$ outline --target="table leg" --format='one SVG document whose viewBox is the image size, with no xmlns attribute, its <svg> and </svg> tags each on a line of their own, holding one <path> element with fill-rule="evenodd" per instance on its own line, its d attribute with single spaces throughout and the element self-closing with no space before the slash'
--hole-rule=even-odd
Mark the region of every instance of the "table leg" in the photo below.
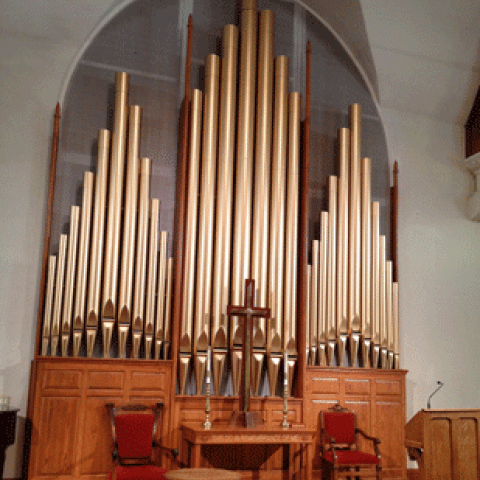
<svg viewBox="0 0 480 480">
<path fill-rule="evenodd" d="M 192 447 L 192 456 L 190 468 L 199 468 L 201 463 L 201 444 L 193 444 Z"/>
<path fill-rule="evenodd" d="M 305 464 L 306 480 L 312 480 L 312 468 L 313 454 L 312 456 L 313 443 L 307 443 L 306 445 L 305 458 Z"/>
<path fill-rule="evenodd" d="M 292 447 L 293 447 L 292 443 L 287 445 L 288 451 L 288 480 L 293 480 L 294 470 L 294 464 L 295 464 L 293 456 L 294 452 Z"/>
</svg>

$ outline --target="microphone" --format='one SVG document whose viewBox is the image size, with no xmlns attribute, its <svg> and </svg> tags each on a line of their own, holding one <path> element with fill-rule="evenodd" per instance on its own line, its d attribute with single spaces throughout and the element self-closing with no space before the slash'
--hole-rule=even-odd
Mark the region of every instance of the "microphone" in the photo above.
<svg viewBox="0 0 480 480">
<path fill-rule="evenodd" d="M 429 397 L 427 403 L 427 409 L 429 409 L 431 408 L 431 404 L 430 401 L 433 396 L 439 389 L 443 387 L 444 383 L 440 381 L 437 381 L 438 386 L 439 385 Z"/>
</svg>

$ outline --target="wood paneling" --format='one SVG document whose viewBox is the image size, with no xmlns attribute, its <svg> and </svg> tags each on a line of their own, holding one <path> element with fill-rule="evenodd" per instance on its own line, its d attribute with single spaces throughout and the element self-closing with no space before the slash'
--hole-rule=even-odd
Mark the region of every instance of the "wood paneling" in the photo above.
<svg viewBox="0 0 480 480">
<path fill-rule="evenodd" d="M 159 439 L 162 445 L 181 450 L 179 462 L 188 463 L 188 450 L 182 444 L 180 426 L 184 422 L 201 424 L 204 420 L 205 396 L 176 395 L 172 388 L 173 361 L 158 362 L 141 360 L 40 358 L 35 361 L 36 381 L 32 445 L 29 477 L 35 480 L 57 478 L 64 480 L 103 480 L 112 465 L 111 452 L 112 444 L 105 404 L 109 402 L 119 403 L 134 402 L 153 404 L 161 400 L 164 404 Z M 288 421 L 317 429 L 313 463 L 314 478 L 320 478 L 320 412 L 338 402 L 357 413 L 358 426 L 370 434 L 379 436 L 382 442 L 380 448 L 384 463 L 384 479 L 406 479 L 406 473 L 403 426 L 405 422 L 405 372 L 397 370 L 307 367 L 304 397 L 289 399 Z M 243 479 L 279 480 L 284 478 L 290 461 L 298 470 L 301 458 L 294 455 L 290 460 L 287 448 L 280 446 L 239 446 L 204 447 L 203 466 L 223 467 L 227 465 L 243 470 Z M 251 409 L 260 412 L 266 425 L 277 426 L 283 421 L 283 398 L 251 398 Z M 232 412 L 239 409 L 239 398 L 213 396 L 211 400 L 211 421 L 216 422 L 228 422 Z M 467 419 L 457 427 L 469 442 L 475 429 L 471 420 Z M 157 463 L 167 467 L 176 467 L 164 453 L 158 452 Z M 455 452 L 457 458 L 472 457 L 475 453 L 474 447 Z"/>
<path fill-rule="evenodd" d="M 58 396 L 58 397 L 49 396 L 42 399 L 40 409 L 42 413 L 40 426 L 34 434 L 38 442 L 39 450 L 38 460 L 36 466 L 38 473 L 44 475 L 71 475 L 74 471 L 75 463 L 76 459 L 75 454 L 75 447 L 79 413 L 79 406 L 80 402 L 79 398 Z"/>
<path fill-rule="evenodd" d="M 32 420 L 33 429 L 30 459 L 29 478 L 46 480 L 51 478 L 76 479 L 105 479 L 113 464 L 111 455 L 112 449 L 112 437 L 105 404 L 110 402 L 117 403 L 125 403 L 131 401 L 154 404 L 160 401 L 164 403 L 163 421 L 158 436 L 160 443 L 169 445 L 169 428 L 172 362 L 168 361 L 163 362 L 123 360 L 43 358 L 37 358 L 35 367 L 36 371 L 35 407 Z M 159 453 L 158 464 L 168 464 L 164 454 Z"/>
<path fill-rule="evenodd" d="M 422 452 L 419 459 L 419 476 L 424 480 L 443 480 L 472 479 L 480 478 L 480 409 L 450 409 L 444 410 L 430 409 L 418 412 L 407 424 L 405 428 L 406 444 L 410 447 L 415 447 L 417 453 Z"/>
<path fill-rule="evenodd" d="M 329 367 L 306 367 L 306 390 L 304 400 L 304 423 L 309 427 L 315 427 L 319 430 L 315 447 L 316 453 L 313 464 L 314 470 L 314 478 L 321 478 L 320 413 L 338 402 L 342 405 L 356 413 L 358 427 L 362 429 L 368 434 L 379 437 L 381 441 L 380 448 L 382 456 L 384 479 L 406 479 L 406 460 L 403 429 L 405 422 L 405 371 L 398 370 L 365 369 Z M 371 449 L 371 443 L 362 442 L 360 446 Z"/>
</svg>

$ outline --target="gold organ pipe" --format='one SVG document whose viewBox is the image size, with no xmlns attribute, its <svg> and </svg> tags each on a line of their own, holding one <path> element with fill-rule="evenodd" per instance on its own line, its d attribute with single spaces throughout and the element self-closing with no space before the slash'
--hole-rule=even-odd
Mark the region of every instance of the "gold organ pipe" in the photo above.
<svg viewBox="0 0 480 480">
<path fill-rule="evenodd" d="M 102 265 L 104 238 L 105 210 L 107 187 L 108 163 L 110 143 L 110 131 L 103 129 L 99 131 L 97 169 L 95 179 L 94 207 L 93 216 L 90 266 L 89 273 L 86 324 L 87 348 L 87 356 L 92 358 L 97 333 L 98 325 L 100 302 L 100 297 L 102 274 Z"/>
<path fill-rule="evenodd" d="M 377 369 L 380 353 L 380 274 L 379 226 L 379 215 L 380 207 L 378 201 L 373 201 L 371 207 L 371 218 L 372 232 L 371 236 L 372 246 L 372 259 L 371 282 L 371 307 L 372 329 L 372 340 L 373 344 L 372 357 L 372 367 Z"/>
<path fill-rule="evenodd" d="M 284 240 L 285 230 L 285 206 L 284 202 L 286 185 L 286 152 L 288 128 L 288 57 L 280 56 L 275 59 L 274 119 L 271 186 L 271 212 L 269 246 L 270 255 L 269 264 L 269 303 L 271 311 L 271 329 L 269 333 L 267 348 L 269 354 L 268 367 L 270 390 L 272 395 L 275 391 L 281 358 L 282 339 L 283 299 Z"/>
<path fill-rule="evenodd" d="M 228 332 L 226 310 L 229 298 L 230 280 L 230 262 L 233 186 L 235 139 L 236 89 L 238 46 L 238 28 L 232 25 L 226 25 L 223 31 L 223 50 L 221 72 L 219 127 L 218 167 L 215 238 L 212 313 L 212 324 L 211 343 L 213 347 L 212 364 L 214 393 L 219 394 L 221 381 L 224 374 Z"/>
<path fill-rule="evenodd" d="M 160 244 L 158 258 L 158 270 L 157 293 L 157 306 L 155 328 L 155 359 L 160 359 L 162 347 L 165 337 L 165 328 L 168 324 L 168 321 L 165 325 L 165 303 L 166 297 L 165 297 L 167 277 L 167 232 L 163 230 L 160 234 Z"/>
<path fill-rule="evenodd" d="M 336 325 L 329 325 L 327 314 L 327 293 L 328 271 L 328 243 L 329 221 L 329 212 L 323 211 L 320 215 L 320 221 L 319 268 L 318 291 L 318 335 L 319 339 L 318 350 L 319 362 L 320 366 L 325 366 L 327 362 L 329 366 L 333 365 L 336 337 Z M 320 339 L 327 337 L 328 345 Z"/>
<path fill-rule="evenodd" d="M 125 357 L 125 346 L 124 341 L 132 320 L 132 302 L 136 237 L 138 191 L 140 166 L 139 154 L 140 148 L 141 110 L 140 106 L 130 106 L 129 111 L 127 163 L 126 182 L 124 206 L 124 227 L 122 241 L 122 256 L 120 272 L 120 280 L 118 300 L 118 319 L 119 341 L 120 358 Z"/>
<path fill-rule="evenodd" d="M 181 334 L 179 348 L 180 355 L 179 362 L 179 371 L 180 393 L 184 393 L 188 368 L 190 362 L 192 345 L 193 313 L 195 269 L 198 207 L 198 181 L 200 170 L 200 158 L 202 115 L 202 91 L 194 89 L 192 93 L 191 108 L 190 148 L 188 166 L 188 185 L 187 214 L 185 240 L 185 270 L 183 286 Z"/>
<path fill-rule="evenodd" d="M 144 326 L 146 278 L 147 262 L 148 219 L 149 215 L 150 180 L 151 178 L 151 160 L 143 157 L 140 161 L 140 174 L 137 236 L 136 247 L 135 278 L 135 284 L 132 325 L 133 337 L 133 358 L 139 358 L 139 351 L 143 334 Z M 121 359 L 125 351 L 128 329 L 119 324 L 119 350 L 122 354 L 118 353 Z"/>
<path fill-rule="evenodd" d="M 157 276 L 158 252 L 157 253 L 158 241 L 159 207 L 159 199 L 152 199 L 150 203 L 150 218 L 149 231 L 148 252 L 147 285 L 147 291 L 145 315 L 145 358 L 150 360 L 152 353 L 152 347 L 155 322 L 155 307 Z"/>
<path fill-rule="evenodd" d="M 55 278 L 56 260 L 56 256 L 50 254 L 48 264 L 48 271 L 46 297 L 45 307 L 43 320 L 42 339 L 42 355 L 45 356 L 48 354 L 48 349 L 50 341 L 51 326 L 52 320 L 52 315 L 53 301 Z"/>
<path fill-rule="evenodd" d="M 386 369 L 387 361 L 387 331 L 386 304 L 386 242 L 385 235 L 379 235 L 379 286 L 380 308 L 380 343 L 381 367 Z"/>
<path fill-rule="evenodd" d="M 103 299 L 102 314 L 103 349 L 105 358 L 109 356 L 112 333 L 117 311 L 117 285 L 120 239 L 120 228 L 123 188 L 124 166 L 128 109 L 128 75 L 124 72 L 115 74 L 115 93 L 114 126 L 112 138 L 108 208 L 104 269 Z"/>
<path fill-rule="evenodd" d="M 360 272 L 361 248 L 360 211 L 360 167 L 361 145 L 361 106 L 358 104 L 354 104 L 349 107 L 350 119 L 350 133 L 351 137 L 350 146 L 350 188 L 349 203 L 350 207 L 349 212 L 349 248 L 348 252 L 349 272 L 349 292 L 348 296 L 349 308 L 348 318 L 349 320 L 349 333 L 359 334 L 361 330 L 361 322 L 360 299 L 361 291 L 360 286 L 361 270 Z"/>
<path fill-rule="evenodd" d="M 350 141 L 350 130 L 346 128 L 341 128 L 338 132 L 339 154 L 339 164 L 340 162 L 338 185 L 338 227 L 337 252 L 337 334 L 346 338 L 348 331 L 348 247 L 348 237 L 349 171 Z"/>
<path fill-rule="evenodd" d="M 171 342 L 171 333 L 170 329 L 171 321 L 172 297 L 173 275 L 173 258 L 169 257 L 167 261 L 166 288 L 165 312 L 164 323 L 164 359 L 168 359 Z"/>
<path fill-rule="evenodd" d="M 51 355 L 56 356 L 57 354 L 59 337 L 60 322 L 64 285 L 65 262 L 67 241 L 67 235 L 61 233 L 60 237 L 55 284 L 55 292 L 51 332 Z"/>
<path fill-rule="evenodd" d="M 218 118 L 219 80 L 220 60 L 218 56 L 213 54 L 206 57 L 205 77 L 204 111 L 202 147 L 202 165 L 199 216 L 197 262 L 195 296 L 196 300 L 195 307 L 194 334 L 193 350 L 195 357 L 195 373 L 198 394 L 200 394 L 204 379 L 206 362 L 207 349 L 210 339 L 211 298 L 213 250 L 213 235 L 216 173 Z"/>
<path fill-rule="evenodd" d="M 327 330 L 333 332 L 336 328 L 336 260 L 337 238 L 337 213 L 338 209 L 337 202 L 337 198 L 338 184 L 336 176 L 329 176 L 329 204 L 328 227 L 327 272 L 326 312 L 327 318 Z M 339 364 L 343 365 L 343 357 L 345 349 L 345 345 L 342 341 L 343 337 L 337 335 L 339 358 Z"/>
<path fill-rule="evenodd" d="M 62 337 L 61 346 L 62 356 L 68 356 L 68 347 L 70 339 L 72 318 L 74 291 L 76 262 L 77 258 L 77 250 L 78 232 L 80 212 L 80 207 L 76 206 L 71 206 L 70 223 L 70 228 L 67 257 L 67 267 L 65 279 L 65 288 L 62 319 Z"/>
<path fill-rule="evenodd" d="M 285 250 L 286 254 L 285 277 L 285 303 L 283 347 L 288 354 L 288 361 L 289 387 L 292 387 L 293 372 L 298 352 L 297 347 L 297 274 L 298 240 L 299 186 L 301 113 L 301 95 L 297 91 L 289 94 L 289 128 L 288 161 L 286 221 L 286 242 Z"/>
<path fill-rule="evenodd" d="M 272 137 L 273 55 L 274 17 L 272 10 L 260 11 L 259 24 L 258 78 L 257 95 L 257 117 L 255 163 L 255 185 L 254 190 L 251 271 L 251 276 L 255 281 L 256 292 L 255 297 L 257 306 L 267 307 L 268 263 L 268 235 L 269 213 L 270 177 L 271 143 Z M 257 394 L 260 383 L 266 346 L 266 320 L 255 317 L 253 321 L 253 350 L 252 367 L 253 393 Z"/>
<path fill-rule="evenodd" d="M 85 322 L 85 307 L 87 282 L 90 235 L 92 211 L 94 173 L 89 172 L 84 172 L 83 185 L 83 192 L 81 212 L 80 231 L 78 251 L 78 261 L 75 291 L 75 298 L 73 318 L 73 356 L 78 356 L 81 344 Z"/>
<path fill-rule="evenodd" d="M 319 254 L 320 240 L 313 240 L 312 245 L 312 262 L 310 270 L 310 280 L 308 284 L 311 287 L 307 290 L 310 292 L 309 297 L 309 316 L 311 321 L 310 332 L 310 337 L 307 336 L 310 356 L 309 360 L 311 365 L 315 365 L 317 356 L 317 346 L 319 342 L 318 331 L 318 321 L 317 321 L 319 313 L 318 306 L 319 301 L 318 300 L 319 262 Z M 326 331 L 321 333 L 324 335 L 323 342 L 326 343 Z"/>
<path fill-rule="evenodd" d="M 313 345 L 312 338 L 310 333 L 311 325 L 311 307 L 312 309 L 311 301 L 311 297 L 314 291 L 312 280 L 312 275 L 313 265 L 307 264 L 306 272 L 307 276 L 307 280 L 306 280 L 308 288 L 306 290 L 306 301 L 305 316 L 306 336 L 307 340 L 306 345 L 306 358 L 307 362 L 311 365 L 315 365 L 316 357 L 310 354 L 311 350 L 311 346 Z M 317 258 L 318 256 L 318 240 L 317 243 Z M 318 267 L 318 259 L 317 261 L 317 269 Z M 318 271 L 317 273 L 317 280 L 318 278 Z M 312 253 L 313 251 L 313 245 L 312 247 Z M 313 252 L 312 257 L 313 259 Z M 316 344 L 315 349 L 316 351 Z"/>
<path fill-rule="evenodd" d="M 393 270 L 393 262 L 389 259 L 386 263 L 386 314 L 387 336 L 387 364 L 389 369 L 393 369 L 393 358 L 394 354 L 393 352 L 394 348 L 393 343 L 393 323 L 392 300 L 392 292 Z"/>
<path fill-rule="evenodd" d="M 362 280 L 361 284 L 362 330 L 362 351 L 363 367 L 370 367 L 369 357 L 370 359 L 371 327 L 371 267 L 372 263 L 371 254 L 371 160 L 368 158 L 364 158 L 361 163 L 361 250 L 362 260 L 361 264 Z"/>
<path fill-rule="evenodd" d="M 237 137 L 235 203 L 242 208 L 235 208 L 233 235 L 232 272 L 231 302 L 235 305 L 239 305 L 243 298 L 243 291 L 245 279 L 249 278 L 250 266 L 251 221 L 252 197 L 253 153 L 255 106 L 255 84 L 257 33 L 257 8 L 255 0 L 244 0 L 242 4 L 241 22 L 242 26 L 241 32 L 238 117 Z M 240 388 L 240 364 L 243 330 L 237 317 L 232 317 L 231 344 L 235 347 L 232 353 L 233 394 L 238 396 Z"/>
<path fill-rule="evenodd" d="M 393 282 L 392 287 L 392 309 L 393 313 L 394 349 L 394 363 L 393 368 L 398 369 L 400 368 L 399 359 L 399 282 Z"/>
</svg>

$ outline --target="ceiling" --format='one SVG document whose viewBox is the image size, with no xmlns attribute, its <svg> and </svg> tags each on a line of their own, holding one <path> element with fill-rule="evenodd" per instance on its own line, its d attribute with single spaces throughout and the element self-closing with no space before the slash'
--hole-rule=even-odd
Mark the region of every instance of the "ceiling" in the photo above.
<svg viewBox="0 0 480 480">
<path fill-rule="evenodd" d="M 359 0 L 364 16 L 366 33 L 375 65 L 379 95 L 379 102 L 382 107 L 419 113 L 445 122 L 464 124 L 474 100 L 480 80 L 480 0 Z M 10 36 L 35 38 L 39 42 L 69 42 L 78 50 L 98 23 L 121 0 L 76 0 L 72 3 L 61 0 L 28 1 L 2 0 L 0 4 L 0 38 L 3 42 Z"/>
<path fill-rule="evenodd" d="M 379 92 L 379 102 L 382 107 L 415 112 L 446 122 L 464 124 L 472 106 L 480 81 L 480 0 L 389 0 L 383 1 L 361 0 L 367 33 L 376 69 Z"/>
</svg>

